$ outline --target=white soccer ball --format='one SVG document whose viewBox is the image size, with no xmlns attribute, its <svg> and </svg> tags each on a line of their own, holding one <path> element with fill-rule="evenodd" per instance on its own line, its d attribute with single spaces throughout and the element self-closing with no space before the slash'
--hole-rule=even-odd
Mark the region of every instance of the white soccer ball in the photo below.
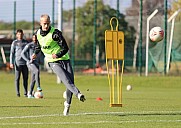
<svg viewBox="0 0 181 128">
<path fill-rule="evenodd" d="M 127 91 L 128 91 L 132 90 L 132 86 L 131 85 L 127 85 L 127 89 L 126 87 Z"/>
<path fill-rule="evenodd" d="M 41 93 L 40 91 L 36 91 L 34 95 L 35 98 L 39 99 L 43 98 L 43 94 L 41 90 Z"/>
<path fill-rule="evenodd" d="M 66 91 L 64 91 L 63 95 L 63 99 L 64 97 L 66 100 L 67 96 Z"/>
<path fill-rule="evenodd" d="M 163 40 L 164 36 L 164 32 L 162 28 L 160 27 L 153 27 L 150 31 L 149 36 L 151 41 L 154 42 L 161 42 L 159 41 Z"/>
</svg>

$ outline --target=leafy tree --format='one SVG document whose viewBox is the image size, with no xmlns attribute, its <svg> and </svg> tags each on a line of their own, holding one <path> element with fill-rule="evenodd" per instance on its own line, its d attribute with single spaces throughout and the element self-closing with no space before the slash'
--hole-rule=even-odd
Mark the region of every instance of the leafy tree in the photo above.
<svg viewBox="0 0 181 128">
<path fill-rule="evenodd" d="M 30 30 L 32 29 L 32 22 L 24 21 L 25 20 L 21 21 L 17 21 L 16 23 L 16 27 L 17 29 Z M 13 30 L 13 23 L 9 22 L 11 23 L 1 22 L 0 23 L 0 30 Z M 39 27 L 39 22 L 35 21 L 35 27 L 36 29 L 38 25 Z"/>
<path fill-rule="evenodd" d="M 170 15 L 171 15 L 176 11 L 180 9 L 181 9 L 181 0 L 174 0 L 176 1 L 172 2 L 171 6 L 171 10 L 169 10 Z M 180 20 L 181 16 L 180 12 L 177 17 L 177 20 Z"/>
<path fill-rule="evenodd" d="M 73 11 L 71 10 L 65 11 L 67 10 L 63 11 L 63 22 L 69 22 L 70 20 L 73 16 L 72 15 Z"/>
<path fill-rule="evenodd" d="M 13 27 L 11 26 L 14 24 L 10 23 L 0 22 L 0 30 L 12 30 Z"/>
<path fill-rule="evenodd" d="M 85 58 L 86 56 L 85 52 L 91 55 L 92 55 L 93 49 L 93 44 L 94 40 L 93 36 L 94 28 L 94 1 L 90 0 L 82 7 L 80 7 L 75 11 L 77 12 L 76 17 L 76 30 L 78 37 L 78 42 L 76 47 L 78 48 L 78 52 L 77 55 L 82 58 Z M 110 30 L 110 24 L 109 22 L 112 17 L 116 17 L 117 15 L 117 10 L 113 9 L 108 5 L 104 5 L 103 1 L 101 0 L 99 0 L 97 3 L 97 36 L 96 34 L 97 40 L 97 45 L 99 45 L 100 52 L 100 56 L 104 53 L 105 49 L 105 38 L 104 40 L 105 34 L 105 30 Z M 119 13 L 118 15 L 119 23 L 119 31 L 123 31 L 125 34 L 125 42 L 130 42 L 128 43 L 130 44 L 126 43 L 124 44 L 128 46 L 129 44 L 132 45 L 133 47 L 134 39 L 134 35 L 135 31 L 133 27 L 129 27 L 127 22 L 125 21 L 125 17 L 123 14 Z M 116 26 L 115 22 L 113 22 L 113 26 Z"/>
</svg>

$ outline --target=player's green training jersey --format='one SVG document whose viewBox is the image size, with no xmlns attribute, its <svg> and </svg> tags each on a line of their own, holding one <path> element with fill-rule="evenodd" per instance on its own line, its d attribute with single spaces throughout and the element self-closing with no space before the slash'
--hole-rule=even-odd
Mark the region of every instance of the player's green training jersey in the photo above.
<svg viewBox="0 0 181 128">
<path fill-rule="evenodd" d="M 52 54 L 56 54 L 60 52 L 61 51 L 61 47 L 59 46 L 57 42 L 52 39 L 52 35 L 55 29 L 54 27 L 51 27 L 51 29 L 49 33 L 45 36 L 41 36 L 40 33 L 40 28 L 37 32 L 37 38 L 41 47 L 41 51 L 44 53 L 46 61 L 49 62 L 54 62 L 60 60 L 68 60 L 69 58 L 69 57 L 68 53 L 67 53 L 60 58 L 53 59 L 52 56 Z"/>
</svg>

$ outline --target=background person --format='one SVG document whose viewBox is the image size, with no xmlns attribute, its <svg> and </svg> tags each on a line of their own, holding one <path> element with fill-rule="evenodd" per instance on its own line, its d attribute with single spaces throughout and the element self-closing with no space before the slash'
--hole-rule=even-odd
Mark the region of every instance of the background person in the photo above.
<svg viewBox="0 0 181 128">
<path fill-rule="evenodd" d="M 65 116 L 68 115 L 70 106 L 72 99 L 72 98 L 73 93 L 80 101 L 84 102 L 86 100 L 85 99 L 84 95 L 80 93 L 79 89 L 75 86 L 74 81 L 74 75 L 71 64 L 70 63 L 70 59 L 68 53 L 69 48 L 68 47 L 66 42 L 62 34 L 59 30 L 54 28 L 55 27 L 50 26 L 50 17 L 46 14 L 40 16 L 40 23 L 41 27 L 36 32 L 39 45 L 36 49 L 35 53 L 33 56 L 33 58 L 35 58 L 37 53 L 41 50 L 44 53 L 46 61 L 47 61 L 49 65 L 52 69 L 55 74 L 59 77 L 66 87 L 66 100 L 64 103 L 64 111 L 63 113 Z"/>
<path fill-rule="evenodd" d="M 37 91 L 42 91 L 41 87 L 40 86 L 40 78 L 39 73 L 40 75 L 39 67 L 40 55 L 40 53 L 36 59 L 32 59 L 31 57 L 35 50 L 35 48 L 37 45 L 37 39 L 36 35 L 33 35 L 32 40 L 32 42 L 26 45 L 21 54 L 22 58 L 25 60 L 28 67 L 31 73 L 30 91 L 28 95 L 28 98 L 34 98 L 33 93 L 34 87 L 36 82 L 37 87 Z"/>
<path fill-rule="evenodd" d="M 23 31 L 22 29 L 18 29 L 16 33 L 16 37 L 17 39 L 13 41 L 11 45 L 10 56 L 10 68 L 14 68 L 15 70 L 15 84 L 17 96 L 20 97 L 20 77 L 22 72 L 23 79 L 24 95 L 26 98 L 27 96 L 28 80 L 28 69 L 26 63 L 26 61 L 21 57 L 21 53 L 23 49 L 28 43 L 28 41 L 24 39 L 23 38 Z"/>
</svg>

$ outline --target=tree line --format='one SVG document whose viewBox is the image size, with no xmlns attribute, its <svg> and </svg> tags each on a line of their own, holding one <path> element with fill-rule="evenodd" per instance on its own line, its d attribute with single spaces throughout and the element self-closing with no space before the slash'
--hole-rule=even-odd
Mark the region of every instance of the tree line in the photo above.
<svg viewBox="0 0 181 128">
<path fill-rule="evenodd" d="M 110 24 L 109 22 L 112 17 L 117 17 L 119 22 L 119 26 L 118 30 L 124 32 L 125 36 L 125 48 L 130 47 L 128 48 L 133 48 L 134 45 L 135 35 L 136 30 L 131 26 L 130 27 L 128 23 L 125 19 L 125 15 L 112 8 L 108 5 L 105 5 L 103 1 L 99 0 L 98 2 L 97 0 L 97 18 L 96 22 L 97 26 L 97 30 L 96 41 L 100 51 L 100 55 L 101 57 L 104 53 L 105 49 L 104 48 L 104 34 L 105 30 L 109 30 L 111 29 Z M 75 33 L 78 38 L 77 39 L 75 43 L 75 45 L 76 49 L 75 54 L 81 58 L 85 58 L 88 53 L 91 57 L 92 56 L 94 39 L 93 37 L 94 29 L 94 1 L 88 1 L 86 4 L 80 7 L 76 8 L 76 14 L 75 19 L 76 17 L 76 22 L 75 27 L 76 25 L 76 31 Z M 33 25 L 32 22 L 24 21 L 17 21 L 16 24 L 16 28 L 20 28 L 24 30 L 31 30 Z M 63 11 L 63 23 L 68 22 L 72 22 L 73 16 L 73 10 L 69 10 L 67 11 Z M 0 30 L 12 30 L 14 24 L 12 23 L 8 23 L 0 21 Z M 39 28 L 39 21 L 35 21 L 35 28 Z M 71 39 L 67 39 L 68 41 L 69 46 L 71 47 L 72 43 Z M 116 26 L 116 23 L 113 22 L 113 26 Z"/>
</svg>

